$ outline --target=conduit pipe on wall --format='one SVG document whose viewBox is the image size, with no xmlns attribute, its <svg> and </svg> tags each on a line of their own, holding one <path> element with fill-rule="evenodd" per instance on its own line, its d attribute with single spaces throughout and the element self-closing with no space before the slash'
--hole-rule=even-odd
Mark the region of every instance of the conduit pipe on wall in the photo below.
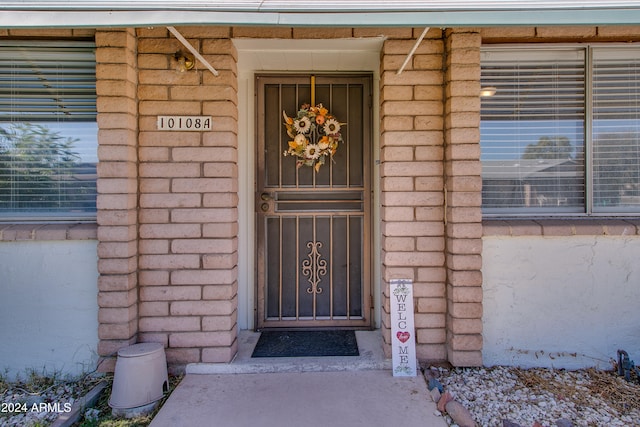
<svg viewBox="0 0 640 427">
<path fill-rule="evenodd" d="M 429 31 L 430 27 L 426 27 L 422 33 L 419 37 L 411 50 L 408 54 L 405 60 L 400 68 L 397 72 L 397 75 L 400 75 L 410 60 L 427 33 Z"/>
<path fill-rule="evenodd" d="M 173 26 L 168 26 L 167 28 L 184 46 L 186 48 L 203 64 L 211 71 L 214 76 L 219 76 L 219 72 L 193 47 Z"/>
</svg>

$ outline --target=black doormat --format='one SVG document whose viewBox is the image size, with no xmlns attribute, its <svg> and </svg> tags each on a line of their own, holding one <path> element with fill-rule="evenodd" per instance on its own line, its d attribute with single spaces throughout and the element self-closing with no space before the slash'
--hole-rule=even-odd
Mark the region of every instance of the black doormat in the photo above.
<svg viewBox="0 0 640 427">
<path fill-rule="evenodd" d="M 355 333 L 353 330 L 339 330 L 335 331 L 263 331 L 254 349 L 252 357 L 256 358 L 261 357 L 297 357 L 332 356 L 358 356 L 359 354 Z"/>
</svg>

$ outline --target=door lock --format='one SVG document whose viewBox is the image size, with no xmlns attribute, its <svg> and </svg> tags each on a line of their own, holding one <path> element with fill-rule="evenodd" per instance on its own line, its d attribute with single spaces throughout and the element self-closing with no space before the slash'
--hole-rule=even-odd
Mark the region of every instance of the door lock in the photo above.
<svg viewBox="0 0 640 427">
<path fill-rule="evenodd" d="M 261 207 L 260 207 L 263 212 L 268 212 L 269 210 L 269 204 L 267 203 L 263 203 L 262 202 Z"/>
</svg>

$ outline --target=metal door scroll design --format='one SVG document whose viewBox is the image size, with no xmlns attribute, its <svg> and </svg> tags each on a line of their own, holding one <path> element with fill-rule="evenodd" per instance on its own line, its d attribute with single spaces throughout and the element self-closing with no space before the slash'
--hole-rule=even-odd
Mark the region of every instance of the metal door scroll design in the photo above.
<svg viewBox="0 0 640 427">
<path fill-rule="evenodd" d="M 304 276 L 308 276 L 308 281 L 311 286 L 307 288 L 307 293 L 312 294 L 312 293 L 319 294 L 324 290 L 318 286 L 321 281 L 321 276 L 326 275 L 327 269 L 327 260 L 322 259 L 318 249 L 322 247 L 322 242 L 317 241 L 313 242 L 311 241 L 307 243 L 307 247 L 311 249 L 310 253 L 308 255 L 309 259 L 302 261 L 302 272 Z"/>
</svg>

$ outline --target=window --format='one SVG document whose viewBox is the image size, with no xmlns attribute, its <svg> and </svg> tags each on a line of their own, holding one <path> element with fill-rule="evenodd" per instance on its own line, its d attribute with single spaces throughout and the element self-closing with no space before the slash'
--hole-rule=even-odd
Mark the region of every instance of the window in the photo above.
<svg viewBox="0 0 640 427">
<path fill-rule="evenodd" d="M 82 219 L 96 217 L 96 178 L 97 148 L 95 51 L 93 43 L 73 42 L 36 42 L 0 41 L 0 220 Z"/>
<path fill-rule="evenodd" d="M 544 48 L 520 48 L 487 48 L 482 51 L 482 86 L 495 88 L 495 95 L 482 97 L 481 106 L 481 152 L 483 184 L 483 212 L 488 215 L 619 215 L 640 213 L 640 49 L 603 46 Z"/>
</svg>

